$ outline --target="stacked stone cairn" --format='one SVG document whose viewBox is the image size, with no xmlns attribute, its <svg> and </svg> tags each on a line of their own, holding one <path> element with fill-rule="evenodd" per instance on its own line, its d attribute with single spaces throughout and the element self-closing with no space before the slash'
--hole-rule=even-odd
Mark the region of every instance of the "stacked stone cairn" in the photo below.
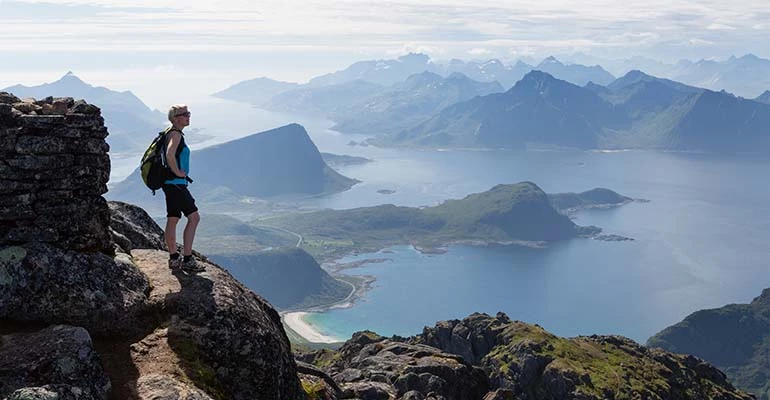
<svg viewBox="0 0 770 400">
<path fill-rule="evenodd" d="M 0 92 L 0 246 L 32 242 L 41 242 L 76 251 L 111 253 L 113 244 L 108 230 L 110 213 L 107 203 L 101 195 L 106 193 L 110 170 L 109 147 L 104 140 L 108 133 L 98 107 L 81 100 L 75 101 L 71 98 L 20 99 L 12 94 Z"/>
</svg>

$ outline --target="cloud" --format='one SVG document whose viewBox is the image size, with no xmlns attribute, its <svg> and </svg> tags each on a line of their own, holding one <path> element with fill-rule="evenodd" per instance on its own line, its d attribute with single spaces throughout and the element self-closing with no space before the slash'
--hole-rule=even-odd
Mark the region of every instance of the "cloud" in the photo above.
<svg viewBox="0 0 770 400">
<path fill-rule="evenodd" d="M 716 43 L 712 41 L 696 38 L 690 38 L 686 43 L 690 45 L 697 46 L 712 46 L 716 45 Z"/>
<path fill-rule="evenodd" d="M 630 52 L 685 42 L 694 37 L 705 42 L 743 43 L 743 47 L 765 49 L 763 38 L 770 34 L 766 1 L 738 0 L 728 3 L 719 0 L 585 0 L 578 6 L 566 0 L 542 0 L 534 3 L 520 0 L 489 0 L 480 5 L 476 1 L 402 0 L 387 2 L 343 0 L 330 1 L 318 0 L 265 0 L 258 2 L 242 0 L 63 0 L 1 0 L 3 22 L 0 26 L 0 51 L 90 51 L 98 48 L 106 52 L 140 51 L 209 53 L 227 51 L 289 51 L 302 52 L 342 51 L 379 56 L 412 51 L 454 57 L 466 55 L 498 57 L 514 54 L 532 54 L 609 49 Z"/>
<path fill-rule="evenodd" d="M 729 25 L 718 23 L 712 23 L 706 27 L 706 29 L 711 30 L 735 30 L 738 29 L 734 27 Z"/>
<path fill-rule="evenodd" d="M 469 50 L 468 49 L 467 53 L 474 56 L 485 56 L 493 54 L 493 52 L 487 49 L 481 48 L 474 48 Z"/>
</svg>

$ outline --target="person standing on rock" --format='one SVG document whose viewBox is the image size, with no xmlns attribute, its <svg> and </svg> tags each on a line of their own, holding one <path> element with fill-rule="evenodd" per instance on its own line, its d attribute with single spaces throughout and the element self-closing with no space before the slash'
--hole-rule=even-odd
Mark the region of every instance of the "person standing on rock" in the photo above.
<svg viewBox="0 0 770 400">
<path fill-rule="evenodd" d="M 169 107 L 168 118 L 172 125 L 166 129 L 166 160 L 173 177 L 165 181 L 162 187 L 166 200 L 167 216 L 164 238 L 169 250 L 169 266 L 172 270 L 180 268 L 188 272 L 199 272 L 206 269 L 203 265 L 197 264 L 192 254 L 192 249 L 195 233 L 200 220 L 200 216 L 194 199 L 188 189 L 190 157 L 190 148 L 185 144 L 183 129 L 189 125 L 191 114 L 186 105 L 180 104 Z M 184 229 L 183 238 L 183 256 L 179 255 L 176 242 L 176 227 L 183 213 L 187 218 L 187 223 Z"/>
</svg>

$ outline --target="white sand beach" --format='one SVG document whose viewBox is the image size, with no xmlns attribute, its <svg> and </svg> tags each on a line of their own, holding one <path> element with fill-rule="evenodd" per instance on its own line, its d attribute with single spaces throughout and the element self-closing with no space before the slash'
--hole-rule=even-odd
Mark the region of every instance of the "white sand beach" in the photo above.
<svg viewBox="0 0 770 400">
<path fill-rule="evenodd" d="M 289 328 L 308 341 L 318 343 L 330 343 L 339 342 L 340 340 L 330 336 L 325 335 L 317 331 L 312 325 L 308 323 L 302 318 L 309 313 L 305 312 L 291 312 L 283 315 L 284 322 Z"/>
</svg>

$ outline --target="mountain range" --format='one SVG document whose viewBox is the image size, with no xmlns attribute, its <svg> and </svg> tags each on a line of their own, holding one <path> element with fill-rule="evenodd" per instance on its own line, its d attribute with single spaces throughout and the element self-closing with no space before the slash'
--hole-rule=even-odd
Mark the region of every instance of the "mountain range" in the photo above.
<svg viewBox="0 0 770 400">
<path fill-rule="evenodd" d="M 360 133 L 381 135 L 394 133 L 415 125 L 425 119 L 426 115 L 431 115 L 455 103 L 476 97 L 504 91 L 498 82 L 480 82 L 472 80 L 460 73 L 454 72 L 446 78 L 428 71 L 409 76 L 405 81 L 365 97 L 352 104 L 344 115 L 339 115 L 332 117 L 337 123 L 332 129 L 345 133 Z"/>
<path fill-rule="evenodd" d="M 617 76 L 621 76 L 632 70 L 642 70 L 649 74 L 675 80 L 695 86 L 718 91 L 724 90 L 746 98 L 753 98 L 770 87 L 770 60 L 759 57 L 750 53 L 739 57 L 733 56 L 723 60 L 705 59 L 694 61 L 684 59 L 674 63 L 667 63 L 641 56 L 635 56 L 624 59 L 613 59 L 596 57 L 582 53 L 577 53 L 570 55 L 558 56 L 574 63 L 590 65 L 597 64 L 602 66 Z"/>
<path fill-rule="evenodd" d="M 552 57 L 548 57 L 536 66 L 521 62 L 509 66 L 496 59 L 481 62 L 453 59 L 445 64 L 431 61 L 427 55 L 412 53 L 395 59 L 362 61 L 357 62 L 342 70 L 319 76 L 310 80 L 307 84 L 301 85 L 271 80 L 267 78 L 260 78 L 237 83 L 215 94 L 215 96 L 261 105 L 268 102 L 267 96 L 275 96 L 279 94 L 278 90 L 287 91 L 297 89 L 312 89 L 300 92 L 306 96 L 316 93 L 313 89 L 346 84 L 351 82 L 362 81 L 388 88 L 406 80 L 412 75 L 431 72 L 446 78 L 458 73 L 478 82 L 497 82 L 505 89 L 509 88 L 519 80 L 528 72 L 534 69 L 541 69 L 563 79 L 582 85 L 590 81 L 601 84 L 609 83 L 615 78 L 599 66 L 586 66 L 578 64 L 565 64 Z M 278 105 L 286 100 L 275 99 Z"/>
<path fill-rule="evenodd" d="M 459 146 L 519 148 L 529 145 L 591 149 L 595 148 L 612 149 L 634 148 L 684 151 L 739 152 L 765 151 L 770 149 L 770 105 L 756 101 L 744 99 L 725 92 L 716 92 L 650 76 L 638 71 L 632 71 L 605 87 L 593 84 L 581 87 L 559 79 L 540 71 L 532 71 L 507 92 L 480 97 L 448 107 L 418 126 L 374 142 L 384 144 L 429 146 Z"/>
<path fill-rule="evenodd" d="M 754 97 L 770 87 L 770 60 L 761 58 L 750 53 L 740 57 L 733 56 L 724 61 L 710 60 L 702 60 L 695 62 L 684 60 L 677 63 L 666 75 L 667 77 L 696 86 L 702 87 L 718 91 L 725 90 L 750 98 Z"/>
<path fill-rule="evenodd" d="M 38 98 L 45 98 L 49 96 L 81 98 L 99 106 L 110 134 L 107 140 L 114 153 L 134 151 L 143 151 L 146 147 L 148 134 L 159 132 L 167 122 L 165 114 L 156 110 L 152 110 L 130 91 L 117 92 L 103 87 L 95 87 L 83 81 L 72 72 L 68 72 L 57 81 L 29 87 L 21 85 L 12 86 L 0 90 L 12 93 L 21 98 L 29 97 Z"/>
</svg>

